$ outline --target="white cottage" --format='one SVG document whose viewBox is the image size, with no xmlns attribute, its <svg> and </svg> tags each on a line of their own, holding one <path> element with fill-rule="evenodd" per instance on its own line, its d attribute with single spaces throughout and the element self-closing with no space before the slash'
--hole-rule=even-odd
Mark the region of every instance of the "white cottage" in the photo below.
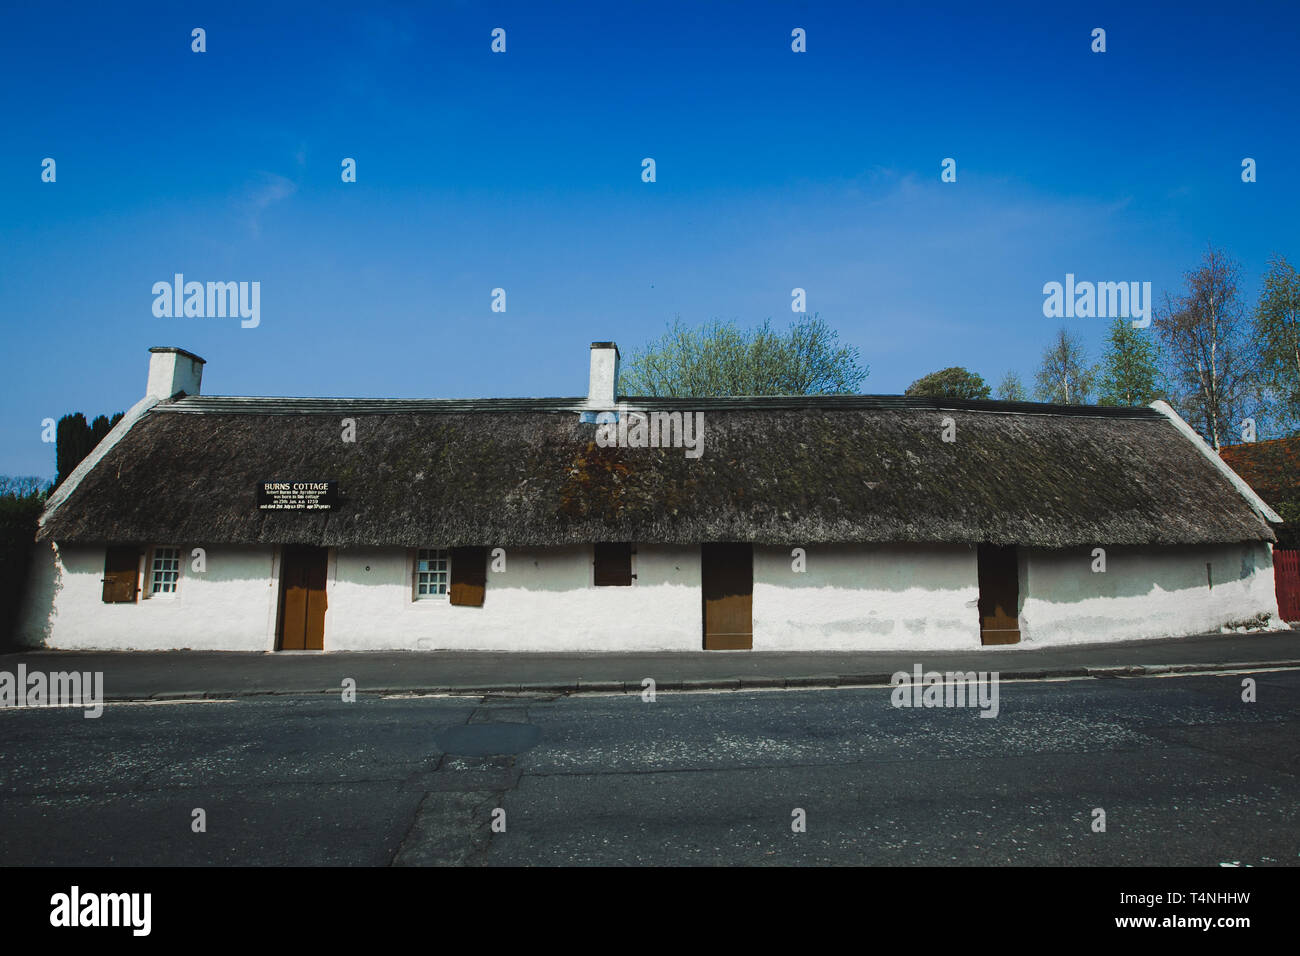
<svg viewBox="0 0 1300 956">
<path fill-rule="evenodd" d="M 556 399 L 392 400 L 204 396 L 200 390 L 203 360 L 178 348 L 152 348 L 146 395 L 50 498 L 38 535 L 39 557 L 23 618 L 27 641 L 65 649 L 373 650 L 377 649 L 608 650 L 814 650 L 963 648 L 1008 643 L 1046 644 L 1174 636 L 1250 623 L 1277 627 L 1269 524 L 1281 520 L 1167 407 L 1107 408 L 883 396 L 648 399 L 617 395 L 618 351 L 613 343 L 592 344 L 588 396 Z M 643 447 L 643 412 L 662 412 L 663 447 Z"/>
</svg>

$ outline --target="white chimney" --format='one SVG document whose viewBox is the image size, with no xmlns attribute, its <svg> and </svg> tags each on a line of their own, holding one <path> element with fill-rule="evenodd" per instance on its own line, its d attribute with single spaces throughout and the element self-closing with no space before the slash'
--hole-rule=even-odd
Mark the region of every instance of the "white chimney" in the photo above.
<svg viewBox="0 0 1300 956">
<path fill-rule="evenodd" d="M 167 400 L 181 392 L 190 395 L 199 395 L 204 359 L 185 350 L 172 347 L 152 347 L 150 361 L 146 397 Z"/>
<path fill-rule="evenodd" d="M 587 404 L 589 408 L 612 410 L 616 404 L 620 355 L 615 342 L 592 342 L 590 348 L 590 367 L 589 390 Z"/>
</svg>

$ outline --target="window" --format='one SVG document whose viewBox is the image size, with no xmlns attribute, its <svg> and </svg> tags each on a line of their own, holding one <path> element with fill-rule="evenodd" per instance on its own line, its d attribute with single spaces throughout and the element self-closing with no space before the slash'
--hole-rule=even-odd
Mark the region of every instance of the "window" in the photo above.
<svg viewBox="0 0 1300 956">
<path fill-rule="evenodd" d="M 444 597 L 447 595 L 450 575 L 450 559 L 447 549 L 419 549 L 415 569 L 415 600 Z"/>
<path fill-rule="evenodd" d="M 179 548 L 167 547 L 159 547 L 154 549 L 151 560 L 149 576 L 150 583 L 149 592 L 150 596 L 176 593 L 179 577 L 180 555 Z"/>
<path fill-rule="evenodd" d="M 634 576 L 632 572 L 632 559 L 633 549 L 631 543 L 594 544 L 594 574 L 593 579 L 595 586 L 631 586 Z"/>
</svg>

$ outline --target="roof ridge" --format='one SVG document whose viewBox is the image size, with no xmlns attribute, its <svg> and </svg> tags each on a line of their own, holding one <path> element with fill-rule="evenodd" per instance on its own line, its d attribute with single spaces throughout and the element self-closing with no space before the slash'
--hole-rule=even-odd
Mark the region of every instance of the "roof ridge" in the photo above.
<svg viewBox="0 0 1300 956">
<path fill-rule="evenodd" d="M 1067 405 L 1046 403 L 888 395 L 815 395 L 807 396 L 725 396 L 687 397 L 625 396 L 617 406 L 639 410 L 649 409 L 715 411 L 840 410 L 956 411 L 999 414 L 1099 418 L 1159 419 L 1162 415 L 1150 407 Z M 442 398 L 408 398 L 197 395 L 154 406 L 156 412 L 200 413 L 210 411 L 232 413 L 325 413 L 344 408 L 372 408 L 377 411 L 420 410 L 466 411 L 591 411 L 586 397 Z"/>
</svg>

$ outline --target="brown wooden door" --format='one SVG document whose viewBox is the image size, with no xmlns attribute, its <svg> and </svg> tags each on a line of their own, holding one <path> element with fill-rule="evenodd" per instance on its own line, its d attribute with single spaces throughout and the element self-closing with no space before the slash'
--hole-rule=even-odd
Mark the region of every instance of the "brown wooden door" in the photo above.
<svg viewBox="0 0 1300 956">
<path fill-rule="evenodd" d="M 102 602 L 107 603 L 136 603 L 139 589 L 138 580 L 141 548 L 134 546 L 109 546 L 106 551 L 105 570 L 102 582 Z"/>
<path fill-rule="evenodd" d="M 459 547 L 450 549 L 450 563 L 449 604 L 461 606 L 484 606 L 488 552 L 486 547 Z"/>
<path fill-rule="evenodd" d="M 279 650 L 323 650 L 324 618 L 327 605 L 326 588 L 328 551 L 324 548 L 304 546 L 284 546 L 281 567 L 281 602 L 279 640 Z"/>
<path fill-rule="evenodd" d="M 1020 641 L 1018 614 L 1018 565 L 1017 552 L 1014 546 L 1003 547 L 980 544 L 978 552 L 979 607 L 982 644 L 1014 644 Z"/>
<path fill-rule="evenodd" d="M 753 552 L 751 544 L 703 544 L 701 549 L 704 649 L 752 649 Z"/>
</svg>

